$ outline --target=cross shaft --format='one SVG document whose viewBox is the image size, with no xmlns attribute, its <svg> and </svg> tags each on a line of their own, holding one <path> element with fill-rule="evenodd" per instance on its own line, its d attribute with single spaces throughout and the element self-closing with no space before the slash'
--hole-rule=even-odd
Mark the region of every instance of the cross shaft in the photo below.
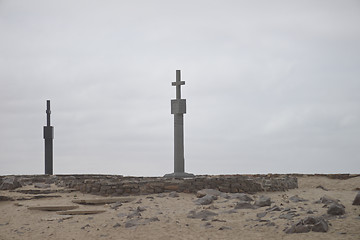
<svg viewBox="0 0 360 240">
<path fill-rule="evenodd" d="M 181 99 L 181 85 L 185 85 L 185 81 L 181 81 L 181 75 L 180 70 L 176 70 L 176 82 L 172 82 L 172 86 L 176 86 L 176 99 Z"/>
</svg>

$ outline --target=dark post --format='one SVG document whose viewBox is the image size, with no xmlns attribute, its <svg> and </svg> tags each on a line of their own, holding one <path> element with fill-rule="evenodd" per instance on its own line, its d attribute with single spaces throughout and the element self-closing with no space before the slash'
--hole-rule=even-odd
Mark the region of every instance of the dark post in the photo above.
<svg viewBox="0 0 360 240">
<path fill-rule="evenodd" d="M 44 126 L 44 130 L 45 148 L 45 174 L 53 175 L 53 146 L 54 130 L 53 126 L 49 126 L 51 125 L 50 120 L 50 116 L 51 112 L 50 107 L 50 100 L 47 100 L 47 108 L 46 112 L 47 116 L 47 124 L 48 125 Z"/>
</svg>

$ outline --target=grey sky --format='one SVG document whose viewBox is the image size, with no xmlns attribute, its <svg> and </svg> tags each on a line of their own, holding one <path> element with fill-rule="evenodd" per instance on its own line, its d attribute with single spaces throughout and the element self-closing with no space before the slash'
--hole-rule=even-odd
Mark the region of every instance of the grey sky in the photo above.
<svg viewBox="0 0 360 240">
<path fill-rule="evenodd" d="M 187 99 L 188 112 L 185 116 L 185 151 L 186 171 L 196 174 L 251 173 L 288 173 L 292 172 L 317 173 L 360 172 L 360 1 L 196 1 L 34 1 L 0 0 L 0 174 L 39 174 L 44 172 L 42 128 L 46 121 L 45 110 L 47 98 L 52 102 L 52 123 L 55 128 L 54 151 L 54 174 L 90 173 L 159 176 L 173 171 L 173 117 L 170 113 L 170 99 L 175 98 L 175 89 L 170 85 L 175 79 L 175 69 L 181 69 L 186 84 L 182 90 L 182 96 Z"/>
</svg>

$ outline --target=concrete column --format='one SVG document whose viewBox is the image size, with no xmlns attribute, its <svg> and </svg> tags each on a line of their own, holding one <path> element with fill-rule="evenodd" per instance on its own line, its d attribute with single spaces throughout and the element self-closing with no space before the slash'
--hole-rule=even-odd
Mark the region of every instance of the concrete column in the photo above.
<svg viewBox="0 0 360 240">
<path fill-rule="evenodd" d="M 185 171 L 184 162 L 184 137 L 183 118 L 183 114 L 174 114 L 174 172 L 177 173 L 182 173 Z"/>
</svg>

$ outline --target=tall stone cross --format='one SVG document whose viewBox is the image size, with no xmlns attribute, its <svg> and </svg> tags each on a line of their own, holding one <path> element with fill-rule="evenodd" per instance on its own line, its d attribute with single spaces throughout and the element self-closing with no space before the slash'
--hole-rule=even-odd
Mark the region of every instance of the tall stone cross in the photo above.
<svg viewBox="0 0 360 240">
<path fill-rule="evenodd" d="M 50 107 L 50 100 L 47 100 L 47 108 L 46 112 L 47 116 L 47 124 L 48 125 L 44 126 L 43 134 L 44 132 L 45 146 L 45 174 L 53 175 L 53 147 L 54 129 L 52 125 L 51 127 L 50 116 L 51 112 Z"/>
<path fill-rule="evenodd" d="M 186 112 L 186 99 L 181 99 L 181 85 L 185 85 L 185 81 L 181 81 L 181 74 L 180 70 L 176 70 L 176 81 L 172 82 L 172 86 L 176 86 L 176 99 L 171 100 L 171 114 L 174 114 L 174 173 L 167 174 L 163 177 L 174 178 L 194 177 L 194 175 L 189 173 L 185 173 L 184 160 L 184 125 L 183 116 Z"/>
</svg>

